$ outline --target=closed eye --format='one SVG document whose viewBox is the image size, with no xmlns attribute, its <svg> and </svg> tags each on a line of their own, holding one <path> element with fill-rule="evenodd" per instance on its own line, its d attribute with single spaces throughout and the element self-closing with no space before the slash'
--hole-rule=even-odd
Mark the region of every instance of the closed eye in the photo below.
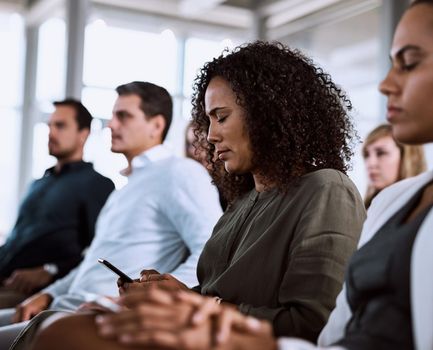
<svg viewBox="0 0 433 350">
<path fill-rule="evenodd" d="M 223 116 L 221 117 L 217 117 L 217 122 L 221 124 L 222 123 L 227 119 L 227 116 Z"/>
<path fill-rule="evenodd" d="M 418 64 L 419 63 L 413 63 L 411 64 L 403 64 L 401 67 L 402 70 L 405 71 L 409 71 L 415 68 Z"/>
</svg>

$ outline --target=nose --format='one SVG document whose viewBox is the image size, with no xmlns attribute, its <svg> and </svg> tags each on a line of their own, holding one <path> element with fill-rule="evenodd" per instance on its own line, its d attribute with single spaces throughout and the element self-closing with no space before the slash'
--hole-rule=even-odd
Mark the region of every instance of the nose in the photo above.
<svg viewBox="0 0 433 350">
<path fill-rule="evenodd" d="M 379 91 L 383 94 L 388 97 L 392 94 L 397 94 L 399 91 L 399 86 L 396 77 L 395 69 L 391 68 L 384 79 L 379 85 Z"/>
<path fill-rule="evenodd" d="M 207 141 L 212 144 L 215 144 L 219 142 L 221 137 L 220 138 L 219 129 L 216 123 L 211 120 L 213 119 L 211 119 L 208 130 Z"/>
<path fill-rule="evenodd" d="M 55 131 L 53 126 L 51 124 L 49 127 L 49 134 L 48 132 L 49 139 L 53 138 L 55 135 Z"/>
<path fill-rule="evenodd" d="M 113 115 L 109 122 L 108 122 L 107 126 L 112 130 L 114 130 L 116 128 L 118 121 L 117 123 L 117 118 Z"/>
<path fill-rule="evenodd" d="M 365 162 L 367 170 L 370 170 L 376 167 L 377 165 L 377 157 L 373 155 L 370 155 L 365 158 Z"/>
</svg>

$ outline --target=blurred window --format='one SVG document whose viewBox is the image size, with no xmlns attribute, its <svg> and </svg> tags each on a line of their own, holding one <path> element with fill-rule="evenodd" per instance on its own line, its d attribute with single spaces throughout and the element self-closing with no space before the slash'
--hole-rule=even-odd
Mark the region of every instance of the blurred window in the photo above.
<svg viewBox="0 0 433 350">
<path fill-rule="evenodd" d="M 176 86 L 177 50 L 176 39 L 171 31 L 167 30 L 160 33 L 150 33 L 115 27 L 108 26 L 101 20 L 97 20 L 87 26 L 86 32 L 84 66 L 84 85 L 91 87 L 97 87 L 114 89 L 118 85 L 137 80 L 142 80 L 151 82 L 165 87 L 173 95 Z"/>
<path fill-rule="evenodd" d="M 18 183 L 18 170 L 20 130 L 21 120 L 21 102 L 23 73 L 24 35 L 24 22 L 22 16 L 17 14 L 5 13 L 0 13 L 0 46 L 2 49 L 2 57 L 0 67 L 0 75 L 2 82 L 0 85 L 0 110 L 1 128 L 3 131 L 0 141 L 1 156 L 0 157 L 0 171 L 1 175 L 0 194 L 0 245 L 4 238 L 4 235 L 10 228 L 13 223 L 16 214 Z"/>
<path fill-rule="evenodd" d="M 65 91 L 66 59 L 66 30 L 65 21 L 60 18 L 54 17 L 47 20 L 39 26 L 38 50 L 37 57 L 38 57 L 36 81 L 36 99 L 37 109 L 35 112 L 36 123 L 33 130 L 32 175 L 33 178 L 38 178 L 42 176 L 47 168 L 53 166 L 56 162 L 55 158 L 48 154 L 48 127 L 46 123 L 48 116 L 54 109 L 52 102 L 63 99 Z"/>
</svg>

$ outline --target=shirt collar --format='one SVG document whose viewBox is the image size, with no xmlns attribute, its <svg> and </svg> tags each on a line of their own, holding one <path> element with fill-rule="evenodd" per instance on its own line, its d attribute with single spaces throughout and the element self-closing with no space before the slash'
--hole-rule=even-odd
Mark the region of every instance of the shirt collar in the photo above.
<svg viewBox="0 0 433 350">
<path fill-rule="evenodd" d="M 61 175 L 65 173 L 76 171 L 93 166 L 92 163 L 85 162 L 81 160 L 82 161 L 77 161 L 63 164 L 61 168 L 60 172 L 57 173 L 55 170 L 55 166 L 52 167 L 47 169 L 44 174 L 44 177 L 52 175 Z"/>
<path fill-rule="evenodd" d="M 160 144 L 153 147 L 145 151 L 132 159 L 131 166 L 132 169 L 127 168 L 122 170 L 121 174 L 126 176 L 133 172 L 135 169 L 144 168 L 147 164 L 165 159 L 172 155 L 171 151 L 164 145 Z"/>
</svg>

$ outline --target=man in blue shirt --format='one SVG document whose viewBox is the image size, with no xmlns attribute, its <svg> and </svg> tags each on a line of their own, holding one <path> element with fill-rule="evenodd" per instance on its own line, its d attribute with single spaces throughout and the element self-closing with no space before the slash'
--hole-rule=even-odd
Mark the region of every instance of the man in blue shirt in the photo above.
<svg viewBox="0 0 433 350">
<path fill-rule="evenodd" d="M 90 163 L 83 162 L 83 148 L 90 131 L 92 117 L 88 111 L 79 101 L 69 99 L 54 103 L 55 110 L 49 119 L 49 153 L 57 159 L 56 165 L 45 172 L 44 176 L 32 183 L 20 206 L 17 220 L 4 245 L 0 247 L 0 308 L 12 307 L 30 295 L 66 274 L 82 260 L 82 252 L 90 243 L 93 237 L 96 219 L 109 194 L 114 188 L 112 181 L 96 172 Z"/>
<path fill-rule="evenodd" d="M 112 152 L 124 154 L 129 165 L 122 173 L 129 178 L 127 185 L 111 194 L 98 219 L 95 237 L 80 265 L 64 277 L 18 305 L 16 310 L 10 309 L 0 310 L 0 348 L 7 348 L 32 317 L 47 309 L 51 309 L 34 318 L 25 334 L 30 340 L 40 321 L 59 310 L 68 312 L 77 310 L 80 304 L 93 301 L 102 295 L 118 296 L 117 276 L 97 263 L 98 258 L 104 258 L 133 278 L 139 278 L 141 269 L 154 269 L 163 273 L 168 272 L 191 288 L 197 284 L 196 268 L 199 256 L 216 222 L 222 214 L 216 187 L 211 184 L 211 179 L 205 168 L 196 161 L 175 156 L 163 143 L 172 121 L 172 99 L 164 88 L 148 82 L 133 82 L 119 86 L 116 90 L 119 96 L 114 104 L 112 118 L 108 125 L 112 134 Z M 21 344 L 19 348 L 28 349 L 28 344 Z"/>
</svg>

